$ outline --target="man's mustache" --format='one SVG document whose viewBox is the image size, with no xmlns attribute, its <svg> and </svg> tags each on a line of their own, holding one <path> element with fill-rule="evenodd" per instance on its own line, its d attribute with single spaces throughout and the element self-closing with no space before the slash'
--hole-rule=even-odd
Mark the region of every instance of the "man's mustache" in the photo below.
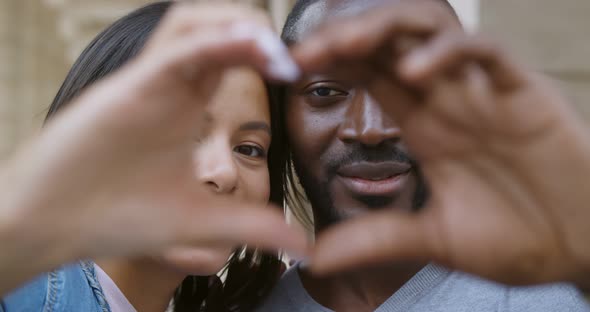
<svg viewBox="0 0 590 312">
<path fill-rule="evenodd" d="M 417 167 L 417 164 L 410 154 L 402 149 L 396 144 L 392 142 L 388 143 L 384 142 L 376 146 L 369 146 L 358 143 L 348 144 L 345 151 L 339 153 L 327 162 L 327 175 L 328 179 L 333 178 L 341 167 L 344 166 L 362 162 L 373 162 L 377 163 L 384 162 L 391 162 L 408 163 L 413 167 Z"/>
</svg>

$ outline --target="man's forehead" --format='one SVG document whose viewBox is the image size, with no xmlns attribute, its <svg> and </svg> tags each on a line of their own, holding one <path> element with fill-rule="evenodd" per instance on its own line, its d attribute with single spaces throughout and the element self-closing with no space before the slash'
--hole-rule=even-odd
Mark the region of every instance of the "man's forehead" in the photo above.
<svg viewBox="0 0 590 312">
<path fill-rule="evenodd" d="M 398 2 L 401 0 L 320 0 L 311 4 L 306 8 L 304 10 L 296 26 L 296 31 L 295 36 L 298 40 L 314 29 L 327 18 L 336 17 L 342 17 L 355 15 L 370 8 L 386 3 Z"/>
<path fill-rule="evenodd" d="M 401 0 L 324 0 L 326 3 L 326 17 L 330 17 L 334 16 L 338 17 L 345 16 L 355 15 L 370 8 L 387 3 L 399 2 Z"/>
<path fill-rule="evenodd" d="M 326 1 L 322 0 L 313 3 L 306 7 L 303 12 L 300 18 L 295 26 L 295 37 L 298 41 L 309 32 L 314 29 L 319 25 L 326 13 L 326 9 L 327 5 Z"/>
</svg>

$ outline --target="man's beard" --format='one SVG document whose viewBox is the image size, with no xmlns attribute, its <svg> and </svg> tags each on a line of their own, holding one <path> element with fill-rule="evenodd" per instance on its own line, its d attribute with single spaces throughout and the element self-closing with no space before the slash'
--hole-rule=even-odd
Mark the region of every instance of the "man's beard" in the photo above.
<svg viewBox="0 0 590 312">
<path fill-rule="evenodd" d="M 338 153 L 325 165 L 326 171 L 323 179 L 318 179 L 295 157 L 293 157 L 294 168 L 307 197 L 311 204 L 314 216 L 314 225 L 317 232 L 331 225 L 341 222 L 350 217 L 334 207 L 334 201 L 330 192 L 330 184 L 337 176 L 338 169 L 343 166 L 354 163 L 363 162 L 383 162 L 392 161 L 404 163 L 410 163 L 412 166 L 412 172 L 416 177 L 416 189 L 413 195 L 411 208 L 413 212 L 419 211 L 425 204 L 428 198 L 428 188 L 419 168 L 414 160 L 410 157 L 408 153 L 400 149 L 394 144 L 381 144 L 376 147 L 370 147 L 360 144 L 349 144 L 345 152 Z M 383 207 L 388 205 L 395 199 L 391 197 L 371 196 L 358 196 L 354 198 L 368 207 L 375 208 Z"/>
</svg>

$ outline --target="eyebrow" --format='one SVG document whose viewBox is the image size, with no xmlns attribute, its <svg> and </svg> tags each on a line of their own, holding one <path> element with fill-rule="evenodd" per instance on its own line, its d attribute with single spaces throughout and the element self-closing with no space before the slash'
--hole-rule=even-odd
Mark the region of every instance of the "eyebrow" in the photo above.
<svg viewBox="0 0 590 312">
<path fill-rule="evenodd" d="M 271 130 L 267 123 L 266 122 L 258 121 L 253 121 L 242 124 L 239 128 L 240 131 L 248 131 L 261 130 L 267 132 L 271 137 L 272 135 Z"/>
</svg>

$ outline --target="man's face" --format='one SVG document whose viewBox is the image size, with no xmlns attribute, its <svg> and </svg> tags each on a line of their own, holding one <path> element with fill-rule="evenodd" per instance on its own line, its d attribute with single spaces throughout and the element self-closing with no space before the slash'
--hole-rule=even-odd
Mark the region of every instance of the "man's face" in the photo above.
<svg viewBox="0 0 590 312">
<path fill-rule="evenodd" d="M 377 103 L 364 88 L 355 87 L 352 82 L 330 73 L 319 75 L 310 75 L 290 89 L 287 106 L 287 124 L 296 172 L 299 177 L 313 208 L 316 230 L 320 230 L 329 225 L 368 211 L 378 209 L 394 209 L 410 211 L 422 205 L 426 191 L 418 172 L 418 168 L 402 143 L 400 130 L 395 123 L 387 107 L 411 100 L 400 87 L 389 103 Z M 349 6 L 363 6 L 366 1 L 344 1 L 345 10 L 357 10 Z M 342 12 L 323 5 L 323 16 L 329 15 L 331 11 Z M 316 17 L 322 16 L 314 13 Z"/>
</svg>

